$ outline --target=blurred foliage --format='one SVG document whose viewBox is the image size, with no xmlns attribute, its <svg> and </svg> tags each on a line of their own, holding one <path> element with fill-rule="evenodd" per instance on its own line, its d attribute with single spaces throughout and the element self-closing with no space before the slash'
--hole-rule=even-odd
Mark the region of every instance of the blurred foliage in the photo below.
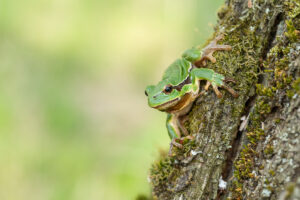
<svg viewBox="0 0 300 200">
<path fill-rule="evenodd" d="M 0 169 L 0 199 L 10 200 L 29 199 L 33 200 L 104 199 L 108 200 L 123 199 L 132 199 L 139 194 L 150 194 L 150 189 L 147 182 L 147 173 L 160 148 L 167 149 L 169 141 L 165 127 L 165 114 L 148 108 L 143 92 L 146 85 L 158 81 L 164 69 L 186 49 L 194 45 L 202 44 L 212 31 L 212 25 L 216 20 L 216 11 L 223 1 L 185 0 L 112 0 L 108 1 L 88 0 L 0 0 L 0 7 Z"/>
</svg>

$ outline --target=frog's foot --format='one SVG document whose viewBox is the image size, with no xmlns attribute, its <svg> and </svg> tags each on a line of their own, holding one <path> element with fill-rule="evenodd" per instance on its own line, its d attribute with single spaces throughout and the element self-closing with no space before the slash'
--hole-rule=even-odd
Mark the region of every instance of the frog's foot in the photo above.
<svg viewBox="0 0 300 200">
<path fill-rule="evenodd" d="M 239 96 L 237 92 L 234 92 L 236 91 L 224 83 L 223 84 L 221 87 L 225 89 L 232 94 L 233 97 L 237 98 Z M 223 82 L 231 82 L 236 83 L 235 80 L 230 78 L 226 78 Z"/>
<path fill-rule="evenodd" d="M 194 137 L 190 135 L 187 136 L 179 138 L 174 138 L 171 140 L 170 147 L 168 155 L 170 156 L 174 155 L 172 154 L 173 148 L 175 145 L 178 148 L 183 149 L 183 144 L 182 144 L 185 139 L 194 140 Z"/>
<path fill-rule="evenodd" d="M 176 141 L 177 138 L 174 138 L 171 140 L 170 147 L 168 154 L 170 156 L 174 155 L 172 153 L 174 145 L 175 146 L 181 149 L 183 149 L 183 145 L 177 142 Z"/>
<path fill-rule="evenodd" d="M 205 66 L 206 64 L 206 60 L 210 60 L 213 64 L 214 63 L 216 62 L 216 58 L 212 56 L 215 51 L 223 50 L 227 50 L 227 51 L 232 49 L 233 48 L 229 45 L 218 45 L 217 42 L 222 39 L 223 39 L 223 35 L 219 35 L 203 49 L 203 54 L 201 59 L 195 63 L 196 66 L 201 65 L 201 66 Z"/>
<path fill-rule="evenodd" d="M 235 92 L 236 91 L 224 83 L 220 86 L 218 86 L 214 83 L 212 83 L 208 81 L 207 82 L 204 88 L 207 91 L 212 84 L 212 86 L 214 91 L 218 98 L 222 98 L 223 95 L 222 94 L 219 90 L 218 87 L 226 89 L 226 90 L 232 94 L 234 98 L 238 97 L 238 94 Z M 224 82 L 230 82 L 228 81 L 234 82 L 236 82 L 232 79 L 225 79 Z"/>
</svg>

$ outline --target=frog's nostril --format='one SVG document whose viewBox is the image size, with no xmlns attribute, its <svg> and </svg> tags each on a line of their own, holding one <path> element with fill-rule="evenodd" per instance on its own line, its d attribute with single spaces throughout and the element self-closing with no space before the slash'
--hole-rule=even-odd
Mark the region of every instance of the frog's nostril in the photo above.
<svg viewBox="0 0 300 200">
<path fill-rule="evenodd" d="M 148 96 L 148 94 L 146 90 L 145 91 L 145 95 Z"/>
</svg>

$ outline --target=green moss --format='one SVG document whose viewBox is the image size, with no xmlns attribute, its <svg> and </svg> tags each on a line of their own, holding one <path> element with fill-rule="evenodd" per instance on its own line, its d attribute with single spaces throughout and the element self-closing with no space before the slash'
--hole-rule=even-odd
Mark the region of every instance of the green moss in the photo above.
<svg viewBox="0 0 300 200">
<path fill-rule="evenodd" d="M 227 13 L 229 13 L 230 12 L 229 7 L 224 4 L 225 5 L 222 5 L 219 9 L 217 13 L 218 13 L 218 17 L 221 19 L 225 17 Z"/>
<path fill-rule="evenodd" d="M 151 169 L 150 170 L 150 177 L 152 185 L 155 186 L 159 185 L 161 182 L 167 180 L 171 173 L 173 173 L 174 169 L 173 168 L 173 160 L 169 157 L 161 157 L 159 161 L 153 164 Z"/>
<path fill-rule="evenodd" d="M 275 94 L 273 93 L 277 90 L 276 89 L 275 87 L 265 87 L 261 84 L 256 84 L 256 93 L 261 96 L 273 97 Z"/>
<path fill-rule="evenodd" d="M 281 41 L 269 51 L 267 59 L 262 63 L 265 69 L 263 72 L 269 84 L 268 86 L 261 84 L 256 84 L 256 88 L 257 100 L 253 111 L 250 116 L 250 124 L 247 129 L 248 131 L 247 135 L 248 143 L 241 151 L 239 157 L 234 163 L 235 169 L 234 174 L 235 180 L 232 188 L 233 194 L 236 198 L 241 198 L 243 192 L 241 190 L 244 181 L 253 178 L 252 172 L 255 166 L 253 161 L 258 154 L 255 152 L 258 142 L 264 138 L 264 134 L 260 127 L 266 116 L 271 112 L 273 103 L 277 101 L 277 94 L 281 91 L 285 92 L 288 97 L 293 97 L 297 91 L 299 93 L 300 83 L 299 77 L 297 80 L 293 80 L 293 77 L 288 75 L 288 69 L 290 62 L 290 56 L 288 55 L 293 47 L 292 43 L 298 41 L 298 33 L 295 27 L 295 23 L 291 19 L 286 21 L 287 28 L 285 34 L 287 41 Z M 297 9 L 292 8 L 291 4 L 287 3 L 290 9 L 289 13 L 295 17 L 300 14 L 299 8 L 299 4 Z M 264 150 L 265 155 L 269 155 L 273 154 L 274 150 L 272 146 L 269 143 Z M 270 170 L 269 173 L 274 176 L 274 171 Z M 276 119 L 275 122 L 279 123 L 281 119 Z"/>
<path fill-rule="evenodd" d="M 252 173 L 254 165 L 254 159 L 257 154 L 258 154 L 255 150 L 258 141 L 264 136 L 264 132 L 262 130 L 258 129 L 247 133 L 247 137 L 249 141 L 248 145 L 244 145 L 244 147 L 240 153 L 239 159 L 234 162 L 235 169 L 234 174 L 235 177 L 240 184 L 242 184 L 243 180 L 250 179 L 248 178 L 253 178 L 253 174 Z"/>
<path fill-rule="evenodd" d="M 173 147 L 172 156 L 168 156 L 165 152 L 162 153 L 160 159 L 159 157 L 158 161 L 153 164 L 150 170 L 150 176 L 149 176 L 152 185 L 154 198 L 156 198 L 155 195 L 167 190 L 171 191 L 171 190 L 168 186 L 172 184 L 177 179 L 180 174 L 180 164 L 175 159 L 177 160 L 178 158 L 182 159 L 186 158 L 190 156 L 190 151 L 195 148 L 195 140 L 183 139 L 182 144 L 184 148 L 182 149 L 175 147 Z"/>
<path fill-rule="evenodd" d="M 250 142 L 250 143 L 255 144 L 264 136 L 264 132 L 260 129 L 257 129 L 252 132 L 249 132 L 246 134 L 248 139 Z"/>
<path fill-rule="evenodd" d="M 270 182 L 267 178 L 264 180 L 264 184 L 269 185 L 270 183 Z"/>
<path fill-rule="evenodd" d="M 275 118 L 274 121 L 276 124 L 280 123 L 281 119 L 279 118 Z"/>
<path fill-rule="evenodd" d="M 269 170 L 269 174 L 272 176 L 276 175 L 275 174 L 275 171 L 273 170 Z"/>
<path fill-rule="evenodd" d="M 300 90 L 300 78 L 296 79 L 292 84 L 292 88 L 297 92 L 299 92 Z"/>
<path fill-rule="evenodd" d="M 294 90 L 287 90 L 287 92 L 286 93 L 289 98 L 292 99 L 292 98 L 295 94 Z"/>
<path fill-rule="evenodd" d="M 153 164 L 150 170 L 150 173 L 149 178 L 150 178 L 153 190 L 153 198 L 155 199 L 159 198 L 155 195 L 162 193 L 168 189 L 166 183 L 170 182 L 172 178 L 172 177 L 176 177 L 179 172 L 179 169 L 175 166 L 174 161 L 174 159 L 164 154 L 165 155 L 161 155 L 161 157 L 157 162 Z"/>
<path fill-rule="evenodd" d="M 273 154 L 274 150 L 272 145 L 268 144 L 264 150 L 265 155 L 269 155 Z"/>
<path fill-rule="evenodd" d="M 271 112 L 271 105 L 270 107 L 269 103 L 265 103 L 268 102 L 267 99 L 261 99 L 257 102 L 256 106 L 257 110 L 259 113 L 259 114 L 264 115 L 262 114 L 267 114 Z"/>
<path fill-rule="evenodd" d="M 295 189 L 295 183 L 289 183 L 289 184 L 286 189 L 287 193 L 285 197 L 285 199 L 290 199 Z"/>
<path fill-rule="evenodd" d="M 298 94 L 299 96 L 300 94 L 300 78 L 296 79 L 296 80 L 292 82 L 291 87 L 291 89 L 287 90 L 286 93 L 287 95 L 290 99 L 294 97 L 294 95 Z"/>
<path fill-rule="evenodd" d="M 256 83 L 258 79 L 258 71 L 259 61 L 257 52 L 252 49 L 261 49 L 262 43 L 265 41 L 259 41 L 256 37 L 254 28 L 261 22 L 255 20 L 251 20 L 251 14 L 252 10 L 249 10 L 249 18 L 243 18 L 238 20 L 230 15 L 226 15 L 229 9 L 222 8 L 221 16 L 224 18 L 223 24 L 221 23 L 220 27 L 226 27 L 225 33 L 229 34 L 221 41 L 225 44 L 230 44 L 234 46 L 231 53 L 224 58 L 222 54 L 218 54 L 217 60 L 227 59 L 228 67 L 224 69 L 223 65 L 214 65 L 216 71 L 218 71 L 228 77 L 234 77 L 234 78 L 238 84 L 233 84 L 232 87 L 242 96 L 248 95 L 254 83 Z M 233 181 L 232 190 L 232 195 L 231 199 L 242 199 L 243 185 L 243 180 L 254 177 L 252 173 L 254 164 L 254 157 L 258 154 L 254 150 L 257 144 L 257 142 L 264 134 L 262 130 L 258 129 L 248 132 L 247 136 L 249 140 L 249 144 L 245 145 L 240 154 L 240 158 L 234 163 L 235 168 L 234 175 L 237 179 Z M 232 112 L 233 117 L 239 118 L 244 109 L 244 104 L 235 103 Z M 275 88 L 259 88 L 261 93 L 268 97 L 274 95 Z M 259 110 L 267 113 L 271 110 L 267 103 L 263 102 L 262 103 Z M 252 116 L 254 118 L 259 118 L 259 113 Z"/>
<path fill-rule="evenodd" d="M 286 11 L 287 9 L 287 14 L 290 18 L 294 18 L 298 16 L 300 13 L 300 4 L 299 0 L 295 0 L 291 1 L 285 1 L 284 4 Z"/>
<path fill-rule="evenodd" d="M 241 183 L 238 181 L 233 181 L 233 189 L 234 187 L 233 192 L 233 194 L 232 199 L 241 200 L 242 198 L 242 194 L 243 188 L 242 190 L 243 186 L 242 183 Z"/>
</svg>

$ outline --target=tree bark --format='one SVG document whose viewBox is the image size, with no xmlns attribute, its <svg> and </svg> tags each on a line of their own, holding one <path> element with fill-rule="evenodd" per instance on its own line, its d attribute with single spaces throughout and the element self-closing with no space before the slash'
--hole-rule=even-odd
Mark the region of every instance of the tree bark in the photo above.
<svg viewBox="0 0 300 200">
<path fill-rule="evenodd" d="M 300 0 L 228 0 L 218 13 L 219 19 L 214 36 L 223 34 L 224 38 L 220 43 L 231 45 L 233 50 L 224 52 L 219 51 L 214 54 L 217 59 L 215 64 L 208 62 L 207 67 L 213 69 L 229 78 L 233 78 L 237 83 L 229 83 L 239 94 L 239 98 L 234 98 L 226 91 L 222 90 L 223 98 L 218 99 L 212 90 L 199 97 L 188 114 L 185 124 L 191 135 L 195 136 L 195 141 L 186 141 L 183 150 L 175 149 L 177 155 L 173 157 L 164 156 L 152 166 L 150 174 L 153 199 L 176 199 L 180 200 L 191 199 L 300 199 L 300 77 L 300 39 Z"/>
</svg>

